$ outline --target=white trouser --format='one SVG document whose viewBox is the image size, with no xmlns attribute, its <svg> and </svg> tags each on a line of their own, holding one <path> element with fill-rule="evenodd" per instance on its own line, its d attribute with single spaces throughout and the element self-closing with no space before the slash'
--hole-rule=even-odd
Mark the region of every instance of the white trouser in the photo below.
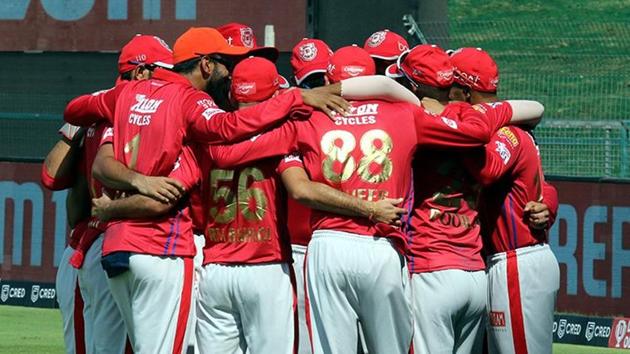
<svg viewBox="0 0 630 354">
<path fill-rule="evenodd" d="M 197 319 L 196 310 L 196 306 L 199 296 L 199 281 L 203 267 L 203 257 L 204 259 L 203 249 L 205 246 L 205 236 L 202 234 L 194 234 L 194 240 L 196 251 L 196 253 L 193 259 L 194 270 L 193 287 L 193 298 L 187 329 L 187 333 L 189 333 L 188 340 L 188 346 L 194 347 L 196 353 L 200 353 L 196 344 L 196 334 L 195 336 Z"/>
<path fill-rule="evenodd" d="M 414 349 L 416 353 L 446 354 L 455 353 L 467 354 L 472 353 L 481 353 L 483 345 L 487 290 L 487 279 L 485 271 L 468 271 L 451 269 L 438 271 L 412 274 L 411 283 L 413 299 L 415 329 L 414 334 Z"/>
<path fill-rule="evenodd" d="M 520 248 L 514 251 L 492 255 L 488 259 L 488 310 L 489 314 L 488 337 L 490 353 L 534 353 L 539 354 L 552 353 L 552 332 L 556 299 L 559 286 L 559 268 L 557 260 L 547 244 L 538 245 Z"/>
<path fill-rule="evenodd" d="M 413 330 L 412 310 L 410 303 L 410 290 L 407 269 L 404 259 L 395 249 L 391 240 L 383 237 L 370 237 L 328 230 L 319 230 L 314 232 L 312 240 L 309 244 L 306 263 L 306 276 L 309 310 L 309 319 L 313 345 L 315 353 L 353 353 L 357 351 L 358 334 L 357 321 L 360 321 L 369 353 L 374 354 L 407 354 L 411 345 Z"/>
<path fill-rule="evenodd" d="M 186 330 L 192 298 L 193 258 L 155 256 L 142 254 L 131 254 L 129 261 L 129 270 L 108 280 L 112 294 L 120 310 L 125 323 L 134 353 L 138 354 L 179 353 L 185 353 L 187 349 L 187 335 Z"/>
<path fill-rule="evenodd" d="M 290 354 L 294 352 L 295 312 L 295 296 L 291 279 L 291 268 L 286 262 L 254 265 L 230 265 L 210 264 L 204 265 L 200 281 L 200 297 L 197 304 L 197 342 L 200 353 L 220 353 L 224 354 L 239 353 L 264 354 L 269 353 Z"/>
<path fill-rule="evenodd" d="M 127 334 L 121 313 L 113 298 L 107 282 L 107 276 L 101 265 L 101 258 L 103 237 L 101 235 L 93 244 L 85 255 L 83 266 L 78 271 L 78 276 L 81 293 L 84 299 L 85 309 L 91 319 L 85 323 L 86 333 L 91 333 L 91 341 L 86 341 L 86 353 L 106 353 L 119 354 L 124 352 L 127 340 Z"/>
<path fill-rule="evenodd" d="M 81 353 L 88 338 L 85 337 L 84 322 L 92 322 L 90 321 L 83 321 L 85 316 L 82 312 L 83 306 L 83 300 L 79 291 L 77 281 L 77 270 L 70 265 L 69 260 L 75 250 L 68 245 L 64 251 L 57 271 L 55 284 L 57 299 L 62 316 L 65 348 L 67 354 L 73 354 L 77 352 L 77 347 Z M 81 322 L 75 325 L 75 319 Z"/>
<path fill-rule="evenodd" d="M 311 354 L 312 350 L 306 321 L 305 296 L 304 271 L 304 262 L 307 248 L 305 246 L 292 244 L 292 251 L 293 265 L 296 281 L 297 306 L 298 318 L 298 334 L 299 338 L 298 345 L 298 354 Z"/>
</svg>

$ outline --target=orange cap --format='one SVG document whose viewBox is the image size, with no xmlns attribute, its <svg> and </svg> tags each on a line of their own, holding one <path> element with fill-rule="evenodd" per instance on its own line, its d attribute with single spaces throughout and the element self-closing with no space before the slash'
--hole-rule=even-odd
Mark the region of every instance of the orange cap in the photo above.
<svg viewBox="0 0 630 354">
<path fill-rule="evenodd" d="M 242 55 L 247 54 L 251 49 L 239 46 L 230 46 L 220 32 L 213 28 L 205 27 L 191 27 L 177 39 L 173 47 L 173 60 L 175 64 L 189 60 L 199 56 L 211 54 L 238 55 Z"/>
</svg>

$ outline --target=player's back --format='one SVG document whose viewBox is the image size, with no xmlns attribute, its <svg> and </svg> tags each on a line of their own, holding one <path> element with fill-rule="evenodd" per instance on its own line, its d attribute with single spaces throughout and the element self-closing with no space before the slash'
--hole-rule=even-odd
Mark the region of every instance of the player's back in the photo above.
<svg viewBox="0 0 630 354">
<path fill-rule="evenodd" d="M 491 253 L 502 252 L 547 241 L 544 230 L 532 230 L 523 216 L 525 205 L 530 201 L 540 201 L 542 197 L 542 187 L 544 180 L 539 153 L 532 136 L 521 128 L 511 126 L 502 128 L 496 135 L 504 139 L 496 143 L 496 148 L 505 162 L 514 159 L 513 165 L 497 182 L 483 190 L 480 207 L 482 224 L 482 235 L 487 238 L 486 245 Z"/>
<path fill-rule="evenodd" d="M 305 167 L 313 181 L 321 182 L 364 200 L 375 201 L 387 198 L 408 198 L 410 190 L 411 160 L 417 144 L 417 134 L 414 113 L 419 108 L 406 103 L 391 103 L 373 100 L 351 102 L 352 106 L 350 113 L 344 117 L 336 117 L 334 122 L 320 112 L 315 112 L 310 120 L 299 125 L 298 136 L 298 147 L 303 156 Z M 356 217 L 348 217 L 314 210 L 311 218 L 313 229 L 329 229 L 362 235 L 379 236 L 395 235 L 402 238 L 401 232 L 381 224 L 375 226 L 370 220 Z"/>
<path fill-rule="evenodd" d="M 183 97 L 193 88 L 178 82 L 172 82 L 157 80 L 145 80 L 130 82 L 120 94 L 116 103 L 116 108 L 114 128 L 114 149 L 116 158 L 130 168 L 146 175 L 167 175 L 172 169 L 175 162 L 181 151 L 183 141 L 185 137 L 185 129 L 182 108 Z"/>
</svg>

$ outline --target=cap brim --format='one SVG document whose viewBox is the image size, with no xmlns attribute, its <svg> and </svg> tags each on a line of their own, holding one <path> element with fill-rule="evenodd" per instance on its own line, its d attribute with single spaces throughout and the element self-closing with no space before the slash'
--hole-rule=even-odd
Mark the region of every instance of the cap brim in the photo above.
<svg viewBox="0 0 630 354">
<path fill-rule="evenodd" d="M 307 71 L 307 72 L 296 75 L 295 76 L 296 82 L 299 86 L 302 82 L 302 81 L 312 74 L 317 73 L 325 73 L 328 71 L 325 69 L 312 69 L 314 70 Z"/>
<path fill-rule="evenodd" d="M 173 68 L 173 64 L 166 63 L 161 61 L 157 61 L 151 64 L 164 68 L 168 69 L 172 69 Z"/>
<path fill-rule="evenodd" d="M 384 60 L 389 61 L 394 61 L 398 59 L 399 55 L 396 55 L 387 57 L 379 55 L 371 54 L 370 55 L 372 58 Z"/>
<path fill-rule="evenodd" d="M 257 57 L 261 57 L 269 60 L 275 63 L 277 60 L 279 56 L 279 50 L 273 47 L 260 47 L 258 48 L 250 49 L 248 53 L 249 55 Z"/>
<path fill-rule="evenodd" d="M 289 82 L 284 76 L 280 75 L 278 75 L 279 83 L 279 88 L 282 89 L 287 89 L 290 87 L 290 83 Z"/>
<path fill-rule="evenodd" d="M 238 46 L 228 46 L 220 50 L 215 51 L 211 53 L 206 53 L 209 54 L 218 54 L 231 55 L 235 56 L 248 54 L 249 53 L 251 49 L 246 47 Z"/>
<path fill-rule="evenodd" d="M 399 70 L 397 64 L 391 64 L 386 68 L 385 73 L 386 76 L 392 78 L 400 78 L 404 76 Z"/>
</svg>

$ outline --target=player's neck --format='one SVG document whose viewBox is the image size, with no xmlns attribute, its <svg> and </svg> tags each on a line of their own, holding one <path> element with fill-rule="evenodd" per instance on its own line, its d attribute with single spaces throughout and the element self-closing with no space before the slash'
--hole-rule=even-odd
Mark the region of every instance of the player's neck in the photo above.
<svg viewBox="0 0 630 354">
<path fill-rule="evenodd" d="M 491 93 L 476 91 L 471 91 L 470 95 L 470 100 L 472 104 L 489 103 L 493 103 L 499 101 L 499 99 L 496 93 Z"/>
</svg>

